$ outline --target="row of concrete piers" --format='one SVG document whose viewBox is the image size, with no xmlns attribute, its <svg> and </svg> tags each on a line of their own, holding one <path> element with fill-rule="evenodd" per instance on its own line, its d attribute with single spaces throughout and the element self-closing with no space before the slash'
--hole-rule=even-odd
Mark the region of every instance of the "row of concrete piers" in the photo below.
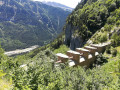
<svg viewBox="0 0 120 90">
<path fill-rule="evenodd" d="M 96 44 L 92 44 L 88 46 L 86 46 L 82 48 L 76 48 L 76 50 L 75 51 L 71 50 L 67 51 L 66 55 L 61 53 L 58 53 L 56 54 L 58 58 L 58 61 L 55 63 L 63 63 L 68 62 L 69 66 L 71 67 L 80 65 L 81 66 L 86 66 L 87 68 L 96 60 L 97 56 L 98 54 L 99 56 L 99 54 L 104 52 L 106 47 L 111 44 L 107 42 L 108 43 Z"/>
</svg>

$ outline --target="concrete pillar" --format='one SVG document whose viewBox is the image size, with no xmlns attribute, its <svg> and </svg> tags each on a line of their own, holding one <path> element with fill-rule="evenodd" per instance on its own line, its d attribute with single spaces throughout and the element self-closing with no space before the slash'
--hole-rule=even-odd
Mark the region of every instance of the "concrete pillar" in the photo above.
<svg viewBox="0 0 120 90">
<path fill-rule="evenodd" d="M 89 66 L 89 60 L 91 59 L 87 60 L 83 57 L 81 55 L 80 60 L 79 66 L 80 65 L 81 66 L 85 66 L 83 67 L 88 68 Z"/>
<path fill-rule="evenodd" d="M 68 51 L 67 52 L 67 56 L 71 57 L 69 58 L 79 63 L 80 55 L 81 54 L 75 51 L 70 50 Z"/>
<path fill-rule="evenodd" d="M 58 58 L 58 61 L 61 61 L 61 63 L 64 63 L 68 61 L 69 57 L 68 56 L 61 53 L 57 53 L 59 54 L 56 54 Z"/>
<path fill-rule="evenodd" d="M 82 55 L 80 56 L 86 57 L 84 58 L 88 60 L 88 56 L 90 52 L 89 50 L 81 48 L 76 48 L 76 51 L 80 53 Z"/>
<path fill-rule="evenodd" d="M 68 62 L 69 66 L 70 67 L 74 67 L 78 66 L 78 63 L 77 62 L 73 60 L 69 60 L 69 64 Z"/>
<path fill-rule="evenodd" d="M 105 48 L 104 46 L 96 44 L 91 44 L 90 46 L 97 48 L 97 50 L 99 53 L 103 53 Z"/>
<path fill-rule="evenodd" d="M 97 52 L 97 48 L 88 46 L 83 47 L 88 50 L 89 50 L 93 57 L 95 57 L 95 52 Z"/>
</svg>

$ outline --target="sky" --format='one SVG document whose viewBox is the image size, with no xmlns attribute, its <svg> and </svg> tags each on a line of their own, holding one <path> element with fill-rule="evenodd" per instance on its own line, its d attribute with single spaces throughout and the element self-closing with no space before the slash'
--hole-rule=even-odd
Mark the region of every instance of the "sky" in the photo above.
<svg viewBox="0 0 120 90">
<path fill-rule="evenodd" d="M 32 0 L 35 1 L 47 1 L 56 2 L 62 4 L 63 4 L 70 7 L 75 8 L 77 5 L 81 0 Z"/>
</svg>

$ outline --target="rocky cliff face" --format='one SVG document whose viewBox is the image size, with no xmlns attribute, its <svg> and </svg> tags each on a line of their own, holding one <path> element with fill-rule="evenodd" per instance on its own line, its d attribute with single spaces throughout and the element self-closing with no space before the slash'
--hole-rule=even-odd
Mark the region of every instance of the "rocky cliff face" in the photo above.
<svg viewBox="0 0 120 90">
<path fill-rule="evenodd" d="M 76 31 L 77 27 L 74 27 L 69 24 L 66 26 L 65 33 L 65 44 L 69 46 L 71 50 L 75 50 L 75 48 L 82 47 L 85 43 L 86 42 L 83 38 L 82 40 L 82 37 L 78 36 L 77 32 L 75 35 L 75 29 Z"/>
</svg>

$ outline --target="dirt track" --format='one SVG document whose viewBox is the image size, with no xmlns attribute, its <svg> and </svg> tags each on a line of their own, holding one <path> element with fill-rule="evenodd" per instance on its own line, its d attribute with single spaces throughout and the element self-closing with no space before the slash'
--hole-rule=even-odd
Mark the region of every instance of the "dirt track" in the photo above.
<svg viewBox="0 0 120 90">
<path fill-rule="evenodd" d="M 5 52 L 4 54 L 8 56 L 13 56 L 25 53 L 29 52 L 39 47 L 38 45 L 33 45 L 35 46 L 32 46 L 28 48 L 22 49 L 18 49 L 11 51 Z"/>
</svg>

